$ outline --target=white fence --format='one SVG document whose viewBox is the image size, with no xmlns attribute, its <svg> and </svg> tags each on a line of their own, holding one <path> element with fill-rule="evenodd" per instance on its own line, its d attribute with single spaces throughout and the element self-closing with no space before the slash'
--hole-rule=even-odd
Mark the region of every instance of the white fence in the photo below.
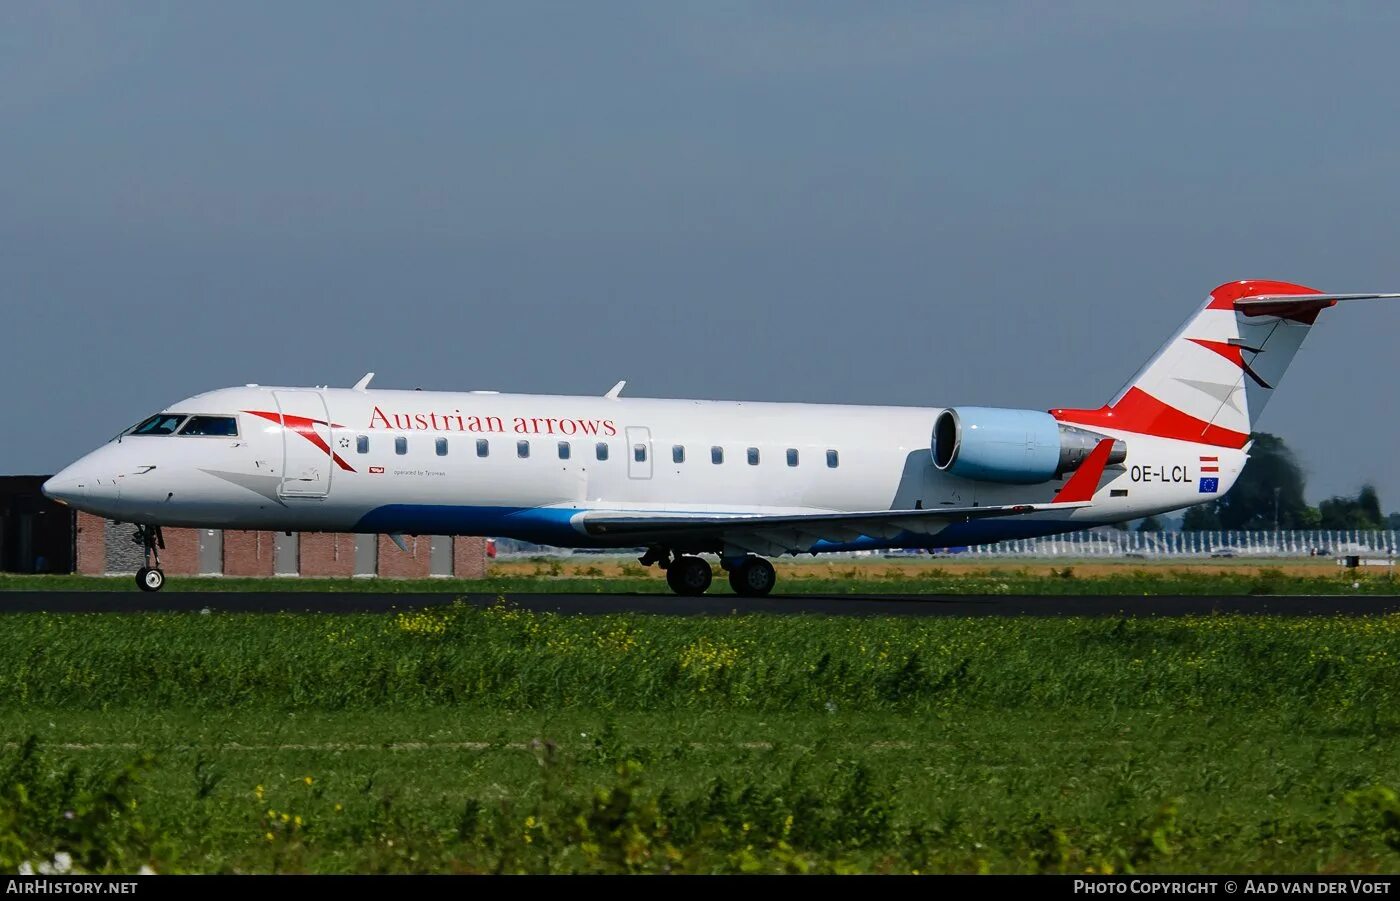
<svg viewBox="0 0 1400 901">
<path fill-rule="evenodd" d="M 1272 557 L 1293 557 L 1359 555 L 1365 557 L 1392 557 L 1400 550 L 1400 531 L 1340 531 L 1318 530 L 1292 531 L 1213 531 L 1144 533 L 1097 529 L 1093 531 L 1041 538 L 1013 540 L 968 548 L 966 553 L 978 556 L 1001 557 L 1065 557 L 1132 556 L 1169 558 L 1249 556 Z"/>
</svg>

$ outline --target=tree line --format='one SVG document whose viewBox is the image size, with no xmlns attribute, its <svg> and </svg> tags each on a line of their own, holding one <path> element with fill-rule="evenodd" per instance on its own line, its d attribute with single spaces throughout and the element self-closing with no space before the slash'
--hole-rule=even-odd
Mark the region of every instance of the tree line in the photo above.
<svg viewBox="0 0 1400 901">
<path fill-rule="evenodd" d="M 1373 485 L 1364 485 L 1355 497 L 1334 496 L 1313 507 L 1305 500 L 1305 477 L 1293 454 L 1282 438 L 1268 433 L 1255 433 L 1248 463 L 1231 491 L 1221 498 L 1189 508 L 1185 513 L 1182 528 L 1187 531 L 1216 530 L 1359 530 L 1400 529 L 1400 513 L 1382 514 L 1379 497 Z M 1140 527 L 1145 531 L 1159 530 L 1161 525 L 1150 518 Z"/>
</svg>

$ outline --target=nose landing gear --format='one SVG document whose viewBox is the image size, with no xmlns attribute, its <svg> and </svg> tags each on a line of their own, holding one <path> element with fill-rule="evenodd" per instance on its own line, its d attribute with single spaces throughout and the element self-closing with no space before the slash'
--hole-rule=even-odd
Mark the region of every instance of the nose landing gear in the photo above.
<svg viewBox="0 0 1400 901">
<path fill-rule="evenodd" d="M 150 592 L 159 591 L 163 587 L 165 578 L 159 562 L 159 551 L 165 547 L 162 530 L 159 526 L 143 525 L 137 524 L 132 537 L 132 542 L 142 546 L 144 565 L 136 572 L 136 583 L 141 590 Z M 151 566 L 153 559 L 155 565 Z"/>
<path fill-rule="evenodd" d="M 164 581 L 163 571 L 159 568 L 143 567 L 136 572 L 136 580 L 140 590 L 152 592 L 158 591 L 163 587 Z"/>
</svg>

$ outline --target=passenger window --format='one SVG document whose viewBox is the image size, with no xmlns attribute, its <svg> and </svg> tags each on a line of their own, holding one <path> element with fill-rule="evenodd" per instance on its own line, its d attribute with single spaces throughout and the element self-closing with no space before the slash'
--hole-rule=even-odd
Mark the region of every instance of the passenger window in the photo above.
<svg viewBox="0 0 1400 901">
<path fill-rule="evenodd" d="M 560 460 L 568 460 L 571 456 L 571 444 L 567 441 L 560 441 L 558 444 L 558 455 Z"/>
<path fill-rule="evenodd" d="M 405 455 L 407 451 L 407 439 L 403 436 L 399 436 L 395 438 L 395 451 L 396 455 Z"/>
<path fill-rule="evenodd" d="M 786 452 L 786 459 L 788 467 L 796 467 L 799 463 L 799 453 L 797 449 L 793 448 L 788 448 Z"/>
<path fill-rule="evenodd" d="M 826 452 L 826 463 L 829 468 L 837 468 L 839 465 L 839 458 L 838 451 L 834 449 L 828 449 Z"/>
<path fill-rule="evenodd" d="M 724 452 L 722 446 L 712 446 L 711 451 L 711 455 L 712 463 L 717 465 L 724 463 Z"/>
<path fill-rule="evenodd" d="M 749 447 L 747 450 L 747 461 L 749 465 L 758 465 L 760 461 L 760 455 L 758 447 Z"/>
<path fill-rule="evenodd" d="M 596 458 L 600 461 L 606 461 L 609 456 L 609 445 L 603 442 L 596 443 Z"/>
<path fill-rule="evenodd" d="M 644 444 L 636 444 L 634 447 L 634 460 L 637 462 L 645 462 L 647 458 L 647 446 Z"/>
<path fill-rule="evenodd" d="M 185 418 L 184 414 L 157 414 L 150 417 L 133 427 L 127 434 L 135 435 L 156 436 L 173 434 Z"/>
<path fill-rule="evenodd" d="M 674 445 L 672 451 L 673 463 L 680 464 L 685 462 L 685 447 L 680 445 Z"/>
<path fill-rule="evenodd" d="M 478 439 L 476 443 L 476 452 L 478 457 L 484 458 L 489 456 L 489 441 L 486 439 Z"/>
<path fill-rule="evenodd" d="M 446 456 L 448 453 L 448 439 L 444 437 L 440 437 L 435 440 L 435 448 L 437 456 Z"/>
<path fill-rule="evenodd" d="M 180 435 L 208 436 L 213 437 L 237 437 L 238 433 L 237 422 L 234 416 L 224 416 L 195 415 L 190 417 L 180 430 Z"/>
<path fill-rule="evenodd" d="M 369 447 L 369 438 L 365 435 L 359 435 L 356 439 L 356 450 L 358 454 L 364 454 L 368 453 Z"/>
<path fill-rule="evenodd" d="M 519 440 L 517 443 L 517 456 L 522 459 L 530 457 L 530 444 L 528 440 Z"/>
</svg>

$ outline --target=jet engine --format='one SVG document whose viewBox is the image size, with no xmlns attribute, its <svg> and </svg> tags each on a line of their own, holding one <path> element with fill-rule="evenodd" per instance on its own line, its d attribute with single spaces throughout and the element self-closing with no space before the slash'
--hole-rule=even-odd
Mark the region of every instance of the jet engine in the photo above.
<svg viewBox="0 0 1400 901">
<path fill-rule="evenodd" d="M 1060 423 L 1047 413 L 1037 411 L 978 407 L 946 408 L 935 420 L 931 444 L 933 462 L 938 469 L 966 479 L 1015 484 L 1033 484 L 1048 481 L 1078 468 L 1097 444 L 1107 436 Z M 1110 453 L 1109 464 L 1122 463 L 1128 452 L 1124 441 L 1116 440 Z"/>
</svg>

